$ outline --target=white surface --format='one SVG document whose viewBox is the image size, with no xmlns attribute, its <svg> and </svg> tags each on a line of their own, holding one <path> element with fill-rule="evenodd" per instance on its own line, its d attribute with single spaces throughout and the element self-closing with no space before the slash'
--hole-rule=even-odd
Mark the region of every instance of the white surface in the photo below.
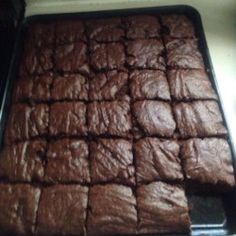
<svg viewBox="0 0 236 236">
<path fill-rule="evenodd" d="M 223 101 L 224 108 L 228 115 L 227 118 L 234 142 L 236 143 L 236 0 L 154 0 L 75 0 L 26 0 L 27 3 L 26 16 L 37 14 L 65 12 L 75 12 L 94 11 L 108 9 L 119 9 L 139 7 L 172 5 L 185 4 L 195 7 L 200 12 L 202 19 L 213 65 L 219 87 L 219 91 Z"/>
</svg>

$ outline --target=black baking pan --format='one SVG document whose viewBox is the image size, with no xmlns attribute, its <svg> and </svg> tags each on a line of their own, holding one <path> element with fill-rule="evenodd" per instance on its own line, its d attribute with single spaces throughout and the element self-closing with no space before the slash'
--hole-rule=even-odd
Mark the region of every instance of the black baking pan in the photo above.
<svg viewBox="0 0 236 236">
<path fill-rule="evenodd" d="M 132 15 L 139 14 L 151 14 L 155 15 L 162 14 L 183 14 L 188 16 L 192 21 L 195 27 L 196 33 L 199 40 L 199 47 L 204 59 L 206 69 L 210 79 L 219 99 L 219 104 L 226 127 L 227 127 L 227 115 L 224 111 L 221 101 L 221 97 L 218 91 L 218 84 L 215 77 L 206 41 L 203 27 L 200 15 L 195 9 L 189 6 L 181 5 L 176 6 L 144 8 L 119 10 L 111 10 L 95 12 L 75 13 L 58 14 L 38 15 L 27 17 L 19 25 L 12 59 L 8 75 L 5 81 L 5 85 L 4 89 L 3 98 L 0 105 L 0 142 L 3 143 L 4 131 L 11 102 L 11 98 L 14 82 L 17 77 L 18 69 L 23 46 L 25 31 L 29 25 L 33 23 L 48 22 L 66 19 L 82 19 L 101 18 Z M 224 194 L 198 195 L 189 195 L 188 197 L 191 210 L 192 230 L 191 235 L 229 235 L 236 234 L 236 189 Z M 231 148 L 234 168 L 236 171 L 236 162 L 235 147 L 233 144 L 231 137 L 231 131 L 229 130 L 228 140 Z"/>
</svg>

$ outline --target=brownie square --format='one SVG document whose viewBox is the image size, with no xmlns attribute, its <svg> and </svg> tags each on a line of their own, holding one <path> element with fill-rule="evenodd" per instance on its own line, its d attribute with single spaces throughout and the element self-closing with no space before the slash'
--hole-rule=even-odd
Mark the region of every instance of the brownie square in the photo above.
<svg viewBox="0 0 236 236">
<path fill-rule="evenodd" d="M 135 138 L 138 138 L 142 136 L 151 136 L 156 135 L 162 137 L 171 137 L 175 131 L 176 125 L 172 114 L 171 107 L 168 103 L 159 101 L 155 101 L 146 100 L 142 101 L 133 102 L 132 109 L 134 125 L 134 129 L 133 130 Z"/>
<path fill-rule="evenodd" d="M 184 191 L 180 186 L 176 185 L 176 186 L 161 182 L 154 182 L 147 185 L 143 185 L 137 188 L 137 205 L 139 222 L 138 227 L 138 232 L 143 234 L 174 233 L 185 233 L 190 231 L 190 220 L 188 212 L 188 205 L 186 197 Z"/>
<path fill-rule="evenodd" d="M 99 44 L 95 43 L 91 45 L 90 62 L 92 67 L 97 71 L 102 70 L 123 69 L 125 61 L 125 51 L 124 47 L 121 43 L 117 43 Z"/>
<path fill-rule="evenodd" d="M 46 152 L 46 142 L 42 140 L 35 141 L 28 141 L 15 144 L 8 146 L 4 146 L 0 154 L 0 178 L 15 182 L 23 181 L 24 182 L 30 182 L 34 180 L 42 181 L 44 174 L 44 167 Z"/>
<path fill-rule="evenodd" d="M 55 186 L 44 188 L 42 194 L 38 212 L 37 223 L 36 235 L 85 235 L 86 230 L 85 227 L 86 215 L 86 211 L 88 199 L 88 187 L 84 187 L 77 185 L 55 185 Z"/>
<path fill-rule="evenodd" d="M 128 74 L 129 73 L 116 71 L 114 70 L 115 71 L 104 72 L 93 75 L 95 76 L 90 80 L 90 84 L 89 97 L 91 101 L 102 100 L 120 100 L 125 99 L 126 96 L 128 96 Z"/>
<path fill-rule="evenodd" d="M 167 52 L 167 65 L 171 68 L 195 69 L 204 69 L 204 64 L 202 56 L 198 48 L 198 41 L 194 39 L 172 39 L 167 37 L 165 41 L 165 44 Z"/>
<path fill-rule="evenodd" d="M 86 125 L 86 106 L 84 103 L 80 102 L 58 102 L 53 104 L 52 104 L 50 109 L 49 128 L 49 132 L 51 136 L 70 136 L 85 135 L 87 130 Z"/>
<path fill-rule="evenodd" d="M 111 102 L 99 102 L 101 103 L 96 102 L 90 103 L 88 106 L 88 128 L 90 132 L 94 135 L 109 135 L 123 137 L 128 137 L 130 136 L 131 128 L 131 122 L 130 107 L 128 102 L 126 101 L 115 101 Z"/>
<path fill-rule="evenodd" d="M 90 147 L 91 169 L 91 173 L 92 183 L 112 182 L 130 185 L 135 185 L 135 169 L 133 161 L 132 144 L 130 141 L 119 139 L 100 139 L 96 142 L 92 142 Z"/>
<path fill-rule="evenodd" d="M 31 106 L 24 104 L 13 104 L 11 108 L 10 114 L 8 118 L 8 120 L 5 132 L 5 140 L 6 144 L 9 144 L 14 142 L 17 141 L 27 140 L 28 139 L 46 135 L 48 132 L 49 109 L 48 105 L 42 104 L 38 104 L 31 107 Z"/>
<path fill-rule="evenodd" d="M 72 73 L 79 72 L 87 74 L 89 73 L 89 68 L 87 52 L 87 47 L 85 43 L 79 42 L 69 43 L 71 44 L 62 45 L 58 45 L 55 50 L 54 60 L 55 62 L 55 70 L 59 72 L 68 72 Z"/>
<path fill-rule="evenodd" d="M 177 141 L 169 140 L 162 140 L 155 138 L 144 138 L 135 143 L 134 148 L 135 152 L 136 168 L 136 175 L 138 183 L 147 183 L 156 180 L 170 181 L 174 180 L 174 181 L 178 180 L 182 181 L 183 177 L 181 165 L 181 162 L 179 158 L 179 146 Z"/>
<path fill-rule="evenodd" d="M 97 42 L 115 42 L 121 40 L 125 35 L 122 25 L 121 19 L 117 18 L 109 18 L 107 19 L 98 19 L 90 20 L 86 22 L 86 27 L 89 39 L 91 40 L 95 40 Z"/>
<path fill-rule="evenodd" d="M 138 40 L 129 41 L 127 44 L 127 56 L 126 60 L 128 64 L 131 68 L 142 69 L 156 69 L 165 70 L 165 61 L 162 55 L 164 51 L 164 47 L 162 42 L 161 40 L 153 39 L 136 39 Z"/>
<path fill-rule="evenodd" d="M 174 106 L 174 111 L 178 129 L 182 137 L 200 137 L 217 135 L 223 135 L 227 134 L 227 130 L 224 126 L 222 117 L 217 102 L 213 101 L 195 101 L 190 103 L 179 103 Z"/>
<path fill-rule="evenodd" d="M 131 188 L 120 185 L 112 184 L 106 185 L 99 185 L 91 187 L 89 194 L 89 205 L 88 218 L 87 225 L 88 235 L 122 235 L 135 234 L 136 232 L 137 217 L 136 204 L 136 200 Z"/>
<path fill-rule="evenodd" d="M 199 183 L 206 184 L 219 185 L 229 187 L 235 186 L 234 170 L 232 164 L 232 158 L 230 149 L 229 145 L 226 140 L 217 138 L 207 138 L 201 139 L 196 138 L 187 140 L 182 143 L 181 152 L 181 157 L 183 161 L 183 166 L 187 179 L 192 180 Z"/>
<path fill-rule="evenodd" d="M 68 75 L 59 76 L 61 75 L 55 76 L 52 86 L 51 91 L 51 97 L 52 99 L 57 101 L 64 100 L 83 100 L 87 101 L 88 97 L 89 83 L 87 78 L 79 74 L 66 74 Z"/>
<path fill-rule="evenodd" d="M 88 153 L 88 146 L 86 142 L 81 140 L 69 139 L 64 139 L 60 140 L 54 141 L 49 144 L 47 154 L 47 164 L 45 172 L 45 179 L 47 182 L 60 183 L 72 182 L 85 183 L 89 183 L 90 179 Z"/>
<path fill-rule="evenodd" d="M 149 38 L 160 37 L 160 28 L 161 28 L 158 20 L 156 17 L 149 15 L 139 15 L 135 16 L 130 16 L 125 19 L 126 29 L 126 35 L 128 39 L 132 39 Z"/>
<path fill-rule="evenodd" d="M 217 99 L 216 93 L 215 93 L 213 89 L 210 81 L 207 74 L 204 70 L 190 69 L 179 69 L 175 70 L 169 70 L 168 72 L 168 76 L 170 88 L 170 90 L 172 97 L 176 100 L 183 100 L 204 99 Z"/>
<path fill-rule="evenodd" d="M 134 100 L 141 99 L 157 99 L 170 100 L 170 94 L 167 79 L 164 72 L 157 70 L 136 70 L 130 74 L 130 89 L 131 95 Z"/>
<path fill-rule="evenodd" d="M 162 15 L 161 18 L 161 22 L 164 27 L 165 31 L 164 30 L 165 35 L 167 35 L 173 38 L 195 38 L 195 32 L 194 27 L 190 19 L 184 15 L 178 15 L 173 14 L 169 15 Z"/>
<path fill-rule="evenodd" d="M 40 195 L 40 189 L 24 184 L 17 184 L 13 185 L 5 184 L 0 184 L 0 234 L 3 235 L 33 235 L 35 228 L 37 211 Z"/>
</svg>

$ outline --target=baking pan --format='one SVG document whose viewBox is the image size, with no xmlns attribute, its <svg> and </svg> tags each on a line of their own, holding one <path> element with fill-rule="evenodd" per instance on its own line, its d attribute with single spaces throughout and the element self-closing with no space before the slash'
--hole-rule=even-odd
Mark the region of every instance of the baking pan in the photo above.
<svg viewBox="0 0 236 236">
<path fill-rule="evenodd" d="M 180 5 L 176 6 L 144 8 L 120 10 L 114 10 L 94 12 L 57 14 L 38 15 L 25 18 L 19 25 L 13 54 L 9 72 L 4 84 L 2 100 L 0 104 L 0 142 L 2 147 L 4 136 L 4 131 L 11 102 L 11 98 L 14 82 L 17 76 L 21 54 L 22 53 L 25 31 L 29 25 L 33 23 L 48 22 L 66 19 L 82 19 L 101 18 L 132 15 L 139 14 L 183 14 L 188 16 L 192 21 L 195 27 L 196 33 L 199 39 L 199 47 L 202 54 L 209 77 L 218 96 L 219 104 L 221 110 L 225 125 L 227 127 L 226 119 L 227 115 L 224 111 L 221 101 L 221 97 L 218 91 L 218 84 L 215 77 L 206 41 L 203 27 L 200 15 L 194 8 L 184 5 Z M 192 235 L 229 235 L 236 234 L 236 189 L 235 189 L 223 194 L 197 195 L 188 195 L 189 203 L 191 209 L 192 231 Z M 229 130 L 228 139 L 231 149 L 233 160 L 234 170 L 236 170 L 236 160 L 235 149 L 231 137 L 231 131 Z M 169 234 L 173 236 L 177 234 Z"/>
</svg>

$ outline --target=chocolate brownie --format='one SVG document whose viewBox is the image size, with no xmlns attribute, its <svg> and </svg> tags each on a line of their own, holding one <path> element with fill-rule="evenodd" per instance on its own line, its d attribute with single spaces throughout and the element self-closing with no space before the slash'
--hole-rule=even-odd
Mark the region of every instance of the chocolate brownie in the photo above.
<svg viewBox="0 0 236 236">
<path fill-rule="evenodd" d="M 88 155 L 88 146 L 86 142 L 81 140 L 69 139 L 63 139 L 61 140 L 53 141 L 49 144 L 47 154 L 47 164 L 45 172 L 45 180 L 48 182 L 52 182 L 56 183 L 58 182 L 62 183 L 71 182 L 86 183 L 90 182 L 89 164 Z"/>
<path fill-rule="evenodd" d="M 137 217 L 136 204 L 136 200 L 131 188 L 120 185 L 112 184 L 106 185 L 97 185 L 91 188 L 89 194 L 89 206 L 87 226 L 88 231 L 88 235 L 106 235 L 123 234 L 121 235 L 135 234 L 136 232 Z"/>
<path fill-rule="evenodd" d="M 137 188 L 137 205 L 139 222 L 138 227 L 138 232 L 143 234 L 156 233 L 182 233 L 190 231 L 190 220 L 188 212 L 188 206 L 186 197 L 183 188 L 176 185 L 176 186 L 161 182 L 154 182 L 147 185 L 143 185 Z"/>
<path fill-rule="evenodd" d="M 157 180 L 169 181 L 170 180 L 183 180 L 182 168 L 181 167 L 181 162 L 179 158 L 179 146 L 176 141 L 168 140 L 160 140 L 156 138 L 145 138 L 138 141 L 134 146 L 136 163 L 136 174 L 138 183 L 145 183 Z"/>
<path fill-rule="evenodd" d="M 86 211 L 88 199 L 88 187 L 84 187 L 77 185 L 54 185 L 56 186 L 48 187 L 43 189 L 40 203 L 38 212 L 37 223 L 36 235 L 85 235 L 86 229 L 85 230 Z"/>
<path fill-rule="evenodd" d="M 10 114 L 8 120 L 5 133 L 5 140 L 6 144 L 9 144 L 14 142 L 17 141 L 27 140 L 28 139 L 46 135 L 48 132 L 49 109 L 48 105 L 43 104 L 39 104 L 32 106 L 31 106 L 24 104 L 13 104 L 11 108 Z"/>
<path fill-rule="evenodd" d="M 137 99 L 157 99 L 170 100 L 170 94 L 167 79 L 164 72 L 157 70 L 137 70 L 133 72 L 132 72 L 130 76 L 130 89 L 132 98 L 136 100 Z"/>
<path fill-rule="evenodd" d="M 120 139 L 100 139 L 96 142 L 92 142 L 90 147 L 91 169 L 91 177 L 93 183 L 110 182 L 114 182 L 118 183 L 131 185 L 135 185 L 135 168 L 133 163 L 132 142 Z"/>
<path fill-rule="evenodd" d="M 113 100 L 117 99 L 120 100 L 125 99 L 128 93 L 128 74 L 129 73 L 116 71 L 112 71 L 95 74 L 93 77 L 90 81 L 90 84 L 89 97 L 91 101 L 100 100 Z"/>
<path fill-rule="evenodd" d="M 181 148 L 181 157 L 183 160 L 183 166 L 187 179 L 196 181 L 200 183 L 227 186 L 235 186 L 234 170 L 232 164 L 232 158 L 230 149 L 229 145 L 226 140 L 217 138 L 209 138 L 199 139 L 195 138 L 184 141 Z"/>
<path fill-rule="evenodd" d="M 55 50 L 54 60 L 55 62 L 55 70 L 61 72 L 68 72 L 72 73 L 79 72 L 87 74 L 89 73 L 89 68 L 87 52 L 87 47 L 85 43 L 81 42 L 75 42 L 69 44 L 57 46 Z"/>
<path fill-rule="evenodd" d="M 85 135 L 87 130 L 86 125 L 86 105 L 82 102 L 59 102 L 52 104 L 50 109 L 49 128 L 49 132 L 51 136 L 78 136 Z"/>
<path fill-rule="evenodd" d="M 125 35 L 122 25 L 121 19 L 117 18 L 109 18 L 107 19 L 100 19 L 88 20 L 86 23 L 86 27 L 89 39 L 92 40 L 94 40 L 98 42 L 113 42 L 121 40 Z"/>
<path fill-rule="evenodd" d="M 171 137 L 175 131 L 176 125 L 172 114 L 171 107 L 168 103 L 159 101 L 153 101 L 143 100 L 145 101 L 140 101 L 134 102 L 132 107 L 134 123 L 134 127 L 133 131 L 136 138 L 138 138 L 145 135 L 150 136 L 156 135 L 162 137 Z"/>
<path fill-rule="evenodd" d="M 169 70 L 168 72 L 168 76 L 170 88 L 170 90 L 172 97 L 176 100 L 183 100 L 204 99 L 217 99 L 216 93 L 214 91 L 211 84 L 207 74 L 204 70 L 190 69 L 178 69 L 176 70 Z"/>
<path fill-rule="evenodd" d="M 200 137 L 217 135 L 223 135 L 227 134 L 227 130 L 224 126 L 222 117 L 217 102 L 213 101 L 195 101 L 190 103 L 177 103 L 174 107 L 174 111 L 178 129 L 182 137 Z"/>
<path fill-rule="evenodd" d="M 30 182 L 34 180 L 42 181 L 44 174 L 44 167 L 46 152 L 46 142 L 42 140 L 38 140 L 36 141 L 28 141 L 15 144 L 8 146 L 4 146 L 0 154 L 0 178 L 7 179 L 5 180 L 20 182 L 18 181 Z"/>
<path fill-rule="evenodd" d="M 0 200 L 1 198 L 0 205 L 0 235 L 33 235 L 35 230 L 36 218 L 38 207 L 39 200 L 40 196 L 40 189 L 24 184 L 8 185 L 10 184 L 0 184 Z"/>
<path fill-rule="evenodd" d="M 131 68 L 144 69 L 156 69 L 165 70 L 165 61 L 162 55 L 164 51 L 164 47 L 162 42 L 161 40 L 153 39 L 136 39 L 138 40 L 129 41 L 127 44 L 127 56 L 126 60 L 128 64 Z"/>
<path fill-rule="evenodd" d="M 65 75 L 61 76 L 59 75 L 54 78 L 51 90 L 51 98 L 58 101 L 63 100 L 83 100 L 87 101 L 88 97 L 89 83 L 87 78 L 79 74 L 67 74 L 69 75 Z"/>
<path fill-rule="evenodd" d="M 195 32 L 194 27 L 190 19 L 184 15 L 177 15 L 174 14 L 170 15 L 161 15 L 161 22 L 164 27 L 165 31 L 164 33 L 169 36 L 173 38 L 195 38 Z"/>
<path fill-rule="evenodd" d="M 95 43 L 91 45 L 91 49 L 90 58 L 91 66 L 97 71 L 104 69 L 105 70 L 119 69 L 123 69 L 125 61 L 125 51 L 124 47 L 121 43 L 117 43 L 99 44 Z"/>
<path fill-rule="evenodd" d="M 168 37 L 167 37 L 165 41 L 165 44 L 167 52 L 167 65 L 171 68 L 195 69 L 204 69 L 204 64 L 202 56 L 198 48 L 198 41 L 194 39 L 172 39 Z"/>
<path fill-rule="evenodd" d="M 90 132 L 94 135 L 110 135 L 122 137 L 128 137 L 130 136 L 131 128 L 131 122 L 130 107 L 128 102 L 126 101 L 115 101 L 111 102 L 94 102 L 89 104 L 88 107 L 88 128 Z"/>
<path fill-rule="evenodd" d="M 148 38 L 160 37 L 160 28 L 161 28 L 158 20 L 156 17 L 149 15 L 138 15 L 136 16 L 130 16 L 125 19 L 126 29 L 126 35 L 128 39 Z"/>
</svg>

